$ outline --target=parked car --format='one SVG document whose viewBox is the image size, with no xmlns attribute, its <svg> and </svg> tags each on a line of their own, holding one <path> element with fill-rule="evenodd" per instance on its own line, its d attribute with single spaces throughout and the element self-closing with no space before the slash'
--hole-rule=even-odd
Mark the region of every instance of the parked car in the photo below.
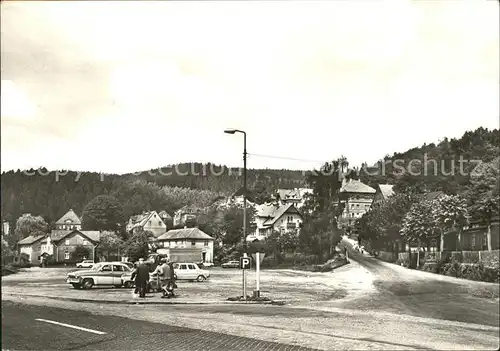
<svg viewBox="0 0 500 351">
<path fill-rule="evenodd" d="M 224 268 L 239 268 L 240 264 L 239 261 L 234 260 L 222 264 L 221 267 Z"/>
<path fill-rule="evenodd" d="M 134 268 L 134 263 L 130 262 L 116 261 L 110 263 L 118 263 L 127 265 L 131 270 Z"/>
<path fill-rule="evenodd" d="M 200 269 L 198 265 L 194 263 L 175 263 L 174 268 L 175 280 L 189 280 L 193 281 L 196 280 L 200 282 L 207 280 L 210 276 L 210 272 L 208 270 Z"/>
<path fill-rule="evenodd" d="M 83 261 L 76 264 L 76 268 L 92 268 L 94 264 L 95 263 L 91 260 L 83 260 Z"/>
<path fill-rule="evenodd" d="M 206 267 L 213 267 L 214 265 L 213 263 L 209 262 L 200 262 L 202 263 L 198 263 L 198 266 L 203 268 Z"/>
<path fill-rule="evenodd" d="M 120 262 L 102 262 L 95 264 L 90 270 L 79 271 L 68 273 L 67 276 L 66 282 L 70 284 L 77 289 L 83 288 L 84 289 L 89 289 L 95 286 L 104 286 L 109 285 L 117 287 L 122 287 L 122 280 L 121 278 L 124 273 L 131 272 L 131 270 L 128 265 Z"/>
</svg>

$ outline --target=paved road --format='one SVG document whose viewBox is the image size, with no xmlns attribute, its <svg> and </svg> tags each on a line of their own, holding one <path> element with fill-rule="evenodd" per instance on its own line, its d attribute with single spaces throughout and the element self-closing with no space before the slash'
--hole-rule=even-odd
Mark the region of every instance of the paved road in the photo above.
<svg viewBox="0 0 500 351">
<path fill-rule="evenodd" d="M 496 327 L 500 327 L 500 322 L 498 294 L 499 289 L 498 285 L 451 278 L 424 272 L 410 270 L 383 262 L 375 258 L 364 255 L 351 249 L 349 256 L 371 273 L 374 277 L 373 283 L 377 290 L 376 294 L 344 304 L 344 308 L 356 308 L 362 310 L 386 311 L 406 314 L 421 317 L 487 325 Z M 351 242 L 343 240 L 342 244 L 352 248 Z M 496 295 L 496 299 L 487 297 Z"/>
<path fill-rule="evenodd" d="M 307 350 L 311 349 L 212 332 L 136 320 L 113 316 L 94 315 L 88 312 L 21 304 L 6 301 L 2 302 L 2 349 L 15 350 L 185 350 Z M 76 329 L 74 327 L 87 329 L 88 330 Z"/>
</svg>

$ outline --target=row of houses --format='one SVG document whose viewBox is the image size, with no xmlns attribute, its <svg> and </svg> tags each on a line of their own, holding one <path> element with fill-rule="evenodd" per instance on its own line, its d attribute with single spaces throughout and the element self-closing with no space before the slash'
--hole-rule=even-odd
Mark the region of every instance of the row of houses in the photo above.
<svg viewBox="0 0 500 351">
<path fill-rule="evenodd" d="M 462 227 L 460 231 L 452 230 L 444 233 L 444 239 L 442 242 L 437 236 L 431 240 L 430 251 L 491 251 L 500 249 L 500 216 L 494 216 L 488 225 L 476 218 L 468 218 L 468 224 Z M 395 194 L 392 184 L 379 184 L 375 192 L 372 205 L 379 205 Z M 395 251 L 407 251 L 413 248 L 417 244 L 413 243 L 407 243 L 402 239 L 392 243 L 387 243 L 393 246 Z M 435 200 L 445 195 L 444 191 L 436 191 L 419 195 L 422 200 L 430 201 Z"/>
</svg>

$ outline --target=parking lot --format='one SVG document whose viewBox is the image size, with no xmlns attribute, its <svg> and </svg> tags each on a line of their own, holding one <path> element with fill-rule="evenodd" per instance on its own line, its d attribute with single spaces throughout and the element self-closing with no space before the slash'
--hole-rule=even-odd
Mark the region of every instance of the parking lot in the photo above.
<svg viewBox="0 0 500 351">
<path fill-rule="evenodd" d="M 348 296 L 345 276 L 341 272 L 345 269 L 341 268 L 333 273 L 318 273 L 288 270 L 262 270 L 260 276 L 260 290 L 262 296 L 267 296 L 273 299 L 284 300 L 288 302 L 308 302 L 334 300 L 344 298 Z M 3 293 L 20 294 L 31 294 L 72 298 L 116 300 L 132 299 L 132 289 L 108 287 L 94 287 L 89 290 L 77 290 L 65 281 L 67 273 L 79 270 L 75 268 L 35 268 L 26 269 L 17 274 L 3 277 L 2 281 Z M 179 300 L 188 301 L 223 301 L 230 297 L 242 296 L 242 270 L 230 268 L 211 267 L 210 272 L 210 278 L 204 282 L 178 281 L 176 293 Z M 251 295 L 256 286 L 255 270 L 247 270 L 247 294 Z M 367 276 L 359 281 L 363 283 L 359 290 L 370 288 Z M 149 294 L 150 298 L 160 298 L 160 294 Z"/>
</svg>

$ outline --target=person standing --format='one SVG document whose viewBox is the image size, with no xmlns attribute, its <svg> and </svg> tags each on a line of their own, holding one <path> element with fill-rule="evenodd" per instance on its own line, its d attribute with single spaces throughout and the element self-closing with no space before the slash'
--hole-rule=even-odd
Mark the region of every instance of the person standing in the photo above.
<svg viewBox="0 0 500 351">
<path fill-rule="evenodd" d="M 146 293 L 147 285 L 149 278 L 149 270 L 148 266 L 144 263 L 144 259 L 140 258 L 138 263 L 137 268 L 133 273 L 131 277 L 133 281 L 135 278 L 135 284 L 139 291 L 139 297 L 144 298 Z"/>
<path fill-rule="evenodd" d="M 161 265 L 158 266 L 152 274 L 154 275 L 158 274 L 159 280 L 160 287 L 164 287 L 167 283 L 168 277 L 168 272 L 169 268 L 167 259 L 162 257 L 161 261 Z"/>
</svg>

